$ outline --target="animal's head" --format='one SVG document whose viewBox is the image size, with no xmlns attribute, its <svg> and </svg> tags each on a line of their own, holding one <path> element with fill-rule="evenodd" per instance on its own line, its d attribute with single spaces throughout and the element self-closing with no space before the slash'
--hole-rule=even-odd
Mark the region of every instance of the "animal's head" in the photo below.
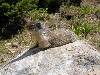
<svg viewBox="0 0 100 75">
<path fill-rule="evenodd" d="M 32 24 L 33 30 L 39 33 L 43 33 L 42 34 L 44 33 L 46 28 L 45 27 L 44 23 L 40 22 L 36 22 L 38 23 Z"/>
</svg>

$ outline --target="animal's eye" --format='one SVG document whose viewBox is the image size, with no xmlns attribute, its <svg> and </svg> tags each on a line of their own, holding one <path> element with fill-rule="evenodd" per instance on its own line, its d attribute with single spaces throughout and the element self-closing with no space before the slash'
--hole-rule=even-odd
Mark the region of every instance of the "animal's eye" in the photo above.
<svg viewBox="0 0 100 75">
<path fill-rule="evenodd" d="M 36 25 L 37 28 L 41 29 L 41 25 L 42 24 L 38 23 Z"/>
</svg>

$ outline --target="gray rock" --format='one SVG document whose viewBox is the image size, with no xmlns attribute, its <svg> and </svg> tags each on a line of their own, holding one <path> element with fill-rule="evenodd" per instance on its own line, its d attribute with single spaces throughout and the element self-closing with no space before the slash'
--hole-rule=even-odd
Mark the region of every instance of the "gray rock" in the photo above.
<svg viewBox="0 0 100 75">
<path fill-rule="evenodd" d="M 78 40 L 78 41 L 61 46 L 60 47 L 52 48 L 42 51 L 41 52 L 37 46 L 37 48 L 33 48 L 27 51 L 27 50 L 22 53 L 15 58 L 10 62 L 3 67 L 2 67 L 0 71 L 0 75 L 100 75 L 100 54 L 97 50 L 87 43 L 83 41 Z"/>
</svg>

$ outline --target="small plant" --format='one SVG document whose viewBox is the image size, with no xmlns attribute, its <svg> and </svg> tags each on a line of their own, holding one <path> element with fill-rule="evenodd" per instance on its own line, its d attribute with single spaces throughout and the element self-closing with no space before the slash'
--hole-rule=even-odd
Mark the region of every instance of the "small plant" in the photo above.
<svg viewBox="0 0 100 75">
<path fill-rule="evenodd" d="M 95 14 L 97 18 L 100 18 L 100 8 L 98 8 L 97 10 L 96 8 Z"/>
<path fill-rule="evenodd" d="M 87 23 L 83 23 L 82 26 L 81 32 L 83 33 L 85 38 L 86 38 L 88 34 L 89 34 L 91 29 L 91 25 Z"/>
<path fill-rule="evenodd" d="M 87 6 L 83 6 L 80 8 L 80 12 L 84 15 L 89 13 L 91 9 L 89 9 L 91 8 Z"/>
<path fill-rule="evenodd" d="M 92 28 L 90 24 L 86 23 L 81 19 L 77 18 L 74 18 L 71 22 L 72 28 L 71 28 L 78 36 L 81 35 L 82 35 L 86 38 L 89 33 L 90 33 L 91 29 Z"/>
<path fill-rule="evenodd" d="M 75 33 L 76 34 L 79 36 L 80 34 L 80 28 L 78 27 L 74 27 L 74 25 L 72 29 Z"/>
</svg>

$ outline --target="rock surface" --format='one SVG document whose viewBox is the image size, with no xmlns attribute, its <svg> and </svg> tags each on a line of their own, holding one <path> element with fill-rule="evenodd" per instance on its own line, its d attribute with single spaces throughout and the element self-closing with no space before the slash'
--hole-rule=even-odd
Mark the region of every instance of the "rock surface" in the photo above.
<svg viewBox="0 0 100 75">
<path fill-rule="evenodd" d="M 10 62 L 3 67 L 2 67 L 0 71 L 0 75 L 100 75 L 100 53 L 94 48 L 90 45 L 83 41 L 78 40 L 78 41 L 68 44 L 58 47 L 54 48 L 52 48 L 42 51 L 41 52 L 37 46 L 37 48 L 33 48 L 27 51 L 27 50 L 22 53 L 15 58 Z"/>
</svg>

